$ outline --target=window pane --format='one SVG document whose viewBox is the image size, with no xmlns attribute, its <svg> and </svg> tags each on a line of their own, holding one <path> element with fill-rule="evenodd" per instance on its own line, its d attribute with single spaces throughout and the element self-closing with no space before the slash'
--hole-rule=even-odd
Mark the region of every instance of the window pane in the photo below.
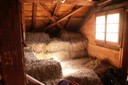
<svg viewBox="0 0 128 85">
<path fill-rule="evenodd" d="M 107 23 L 119 23 L 119 13 L 115 13 L 117 14 L 108 14 L 107 17 Z"/>
<path fill-rule="evenodd" d="M 96 32 L 105 32 L 105 25 L 96 25 Z"/>
<path fill-rule="evenodd" d="M 117 24 L 107 24 L 107 32 L 117 32 L 118 34 L 118 31 L 119 25 Z"/>
<path fill-rule="evenodd" d="M 105 16 L 100 16 L 96 17 L 96 24 L 104 24 L 105 22 Z"/>
<path fill-rule="evenodd" d="M 118 33 L 107 33 L 106 37 L 106 41 L 117 42 L 118 42 Z"/>
<path fill-rule="evenodd" d="M 96 39 L 99 40 L 104 40 L 104 36 L 105 38 L 104 33 L 96 33 Z"/>
</svg>

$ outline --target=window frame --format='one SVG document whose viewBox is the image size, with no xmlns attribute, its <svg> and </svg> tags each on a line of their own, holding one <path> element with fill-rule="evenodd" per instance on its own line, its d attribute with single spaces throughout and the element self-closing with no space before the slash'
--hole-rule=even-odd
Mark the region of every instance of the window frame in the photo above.
<svg viewBox="0 0 128 85">
<path fill-rule="evenodd" d="M 114 10 L 102 12 L 96 13 L 95 22 L 96 20 L 96 18 L 99 16 L 105 16 L 105 31 L 104 36 L 105 34 L 105 39 L 103 40 L 97 40 L 96 37 L 96 25 L 98 24 L 95 24 L 95 41 L 96 45 L 108 48 L 116 50 L 120 50 L 119 49 L 121 45 L 121 41 L 122 31 L 122 22 L 123 24 L 122 20 L 123 22 L 122 18 L 123 10 L 121 9 L 116 9 L 118 10 Z M 118 42 L 116 42 L 106 41 L 106 37 L 107 33 L 106 35 L 107 31 L 106 33 L 107 27 L 107 15 L 111 14 L 115 14 L 118 13 L 120 14 L 119 18 L 119 22 L 118 26 L 119 24 L 118 35 Z"/>
</svg>

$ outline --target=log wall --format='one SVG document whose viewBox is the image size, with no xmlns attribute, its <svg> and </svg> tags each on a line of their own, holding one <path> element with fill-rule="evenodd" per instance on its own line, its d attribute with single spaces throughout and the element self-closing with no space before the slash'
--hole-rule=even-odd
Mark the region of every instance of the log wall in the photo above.
<svg viewBox="0 0 128 85">
<path fill-rule="evenodd" d="M 106 60 L 110 62 L 112 64 L 118 67 L 120 66 L 120 58 L 119 54 L 120 56 L 120 51 L 117 51 L 110 49 L 99 46 L 96 45 L 95 40 L 95 15 L 93 15 L 91 19 L 87 22 L 83 29 L 81 29 L 81 31 L 85 37 L 86 36 L 88 39 L 88 51 L 90 56 L 95 57 L 96 57 L 102 60 Z"/>
</svg>

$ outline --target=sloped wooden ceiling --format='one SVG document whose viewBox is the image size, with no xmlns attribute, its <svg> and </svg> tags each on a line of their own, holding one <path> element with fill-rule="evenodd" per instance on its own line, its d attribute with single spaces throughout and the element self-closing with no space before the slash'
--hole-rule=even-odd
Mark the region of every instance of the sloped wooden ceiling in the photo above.
<svg viewBox="0 0 128 85">
<path fill-rule="evenodd" d="M 23 0 L 23 15 L 25 22 L 26 27 L 26 31 L 47 31 L 49 29 L 58 29 L 72 31 L 78 31 L 81 25 L 87 17 L 85 16 L 88 16 L 88 11 L 92 11 L 91 7 L 92 8 L 97 3 L 106 1 L 106 0 L 64 0 L 66 2 L 62 3 L 61 2 L 62 0 Z M 112 0 L 108 0 L 107 1 L 111 1 Z"/>
</svg>

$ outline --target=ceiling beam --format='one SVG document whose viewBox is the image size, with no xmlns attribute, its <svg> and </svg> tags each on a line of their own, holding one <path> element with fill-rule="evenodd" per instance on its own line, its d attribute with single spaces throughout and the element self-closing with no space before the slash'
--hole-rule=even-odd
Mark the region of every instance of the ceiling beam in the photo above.
<svg viewBox="0 0 128 85">
<path fill-rule="evenodd" d="M 48 18 L 52 20 L 54 23 L 55 20 L 52 16 L 48 9 L 47 9 L 46 5 L 42 3 L 36 2 L 37 6 L 39 6 L 41 9 L 43 11 L 47 14 Z"/>
<path fill-rule="evenodd" d="M 76 13 L 84 7 L 85 6 L 82 6 L 80 7 L 75 10 L 71 12 L 65 16 L 59 19 L 55 22 L 46 27 L 45 29 L 46 31 L 49 27 L 50 28 L 55 25 L 64 20 L 72 15 Z"/>
<path fill-rule="evenodd" d="M 44 11 L 48 16 L 50 20 L 51 18 L 52 22 L 56 22 L 56 18 L 55 20 L 54 16 L 52 16 L 52 15 L 49 11 L 49 10 L 45 4 L 44 3 L 36 2 L 35 2 L 37 5 L 38 6 L 43 10 L 41 11 Z M 63 28 L 59 23 L 55 24 L 61 29 L 63 29 Z M 40 0 L 38 0 L 38 1 L 39 1 Z"/>
<path fill-rule="evenodd" d="M 60 8 L 61 4 L 60 2 L 57 2 L 55 6 L 55 8 L 53 14 L 55 16 L 57 16 L 57 14 Z"/>
<path fill-rule="evenodd" d="M 102 5 L 106 5 L 112 1 L 113 0 L 107 0 L 103 2 L 102 2 L 96 5 L 98 5 L 98 6 Z"/>
<path fill-rule="evenodd" d="M 83 5 L 90 6 L 94 4 L 96 2 L 100 0 L 67 0 L 63 3 L 66 4 L 72 4 Z M 52 3 L 56 3 L 60 0 L 55 1 L 57 0 L 39 0 L 41 2 L 45 3 L 49 3 L 54 4 Z M 38 0 L 24 0 L 23 1 L 28 3 L 29 1 L 29 3 L 32 2 L 38 2 Z"/>
<path fill-rule="evenodd" d="M 65 28 L 68 28 L 70 22 L 73 16 L 74 15 L 70 16 L 65 25 Z M 72 10 L 77 9 L 78 6 L 76 4 L 72 9 Z"/>
<path fill-rule="evenodd" d="M 31 31 L 35 29 L 36 27 L 36 20 L 37 10 L 37 6 L 34 2 L 32 5 L 33 8 L 32 13 L 32 24 Z"/>
</svg>

